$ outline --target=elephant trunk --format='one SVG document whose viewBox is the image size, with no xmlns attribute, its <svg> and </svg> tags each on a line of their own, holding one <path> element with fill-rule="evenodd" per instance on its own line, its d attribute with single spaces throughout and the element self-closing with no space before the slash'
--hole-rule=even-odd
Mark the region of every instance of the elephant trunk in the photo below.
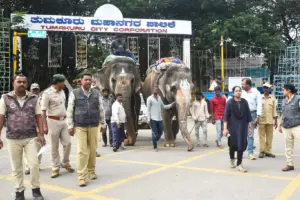
<svg viewBox="0 0 300 200">
<path fill-rule="evenodd" d="M 187 128 L 187 117 L 188 115 L 191 102 L 191 91 L 189 90 L 178 90 L 176 96 L 176 104 L 178 115 L 179 128 L 183 138 L 188 145 L 189 146 L 188 151 L 190 151 L 194 148 L 192 142 L 190 138 L 190 135 Z"/>
</svg>

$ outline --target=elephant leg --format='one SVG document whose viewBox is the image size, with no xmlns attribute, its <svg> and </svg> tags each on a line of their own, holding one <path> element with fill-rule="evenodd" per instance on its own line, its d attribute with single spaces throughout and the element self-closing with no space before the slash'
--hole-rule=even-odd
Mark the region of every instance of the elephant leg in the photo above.
<svg viewBox="0 0 300 200">
<path fill-rule="evenodd" d="M 176 139 L 176 137 L 179 131 L 179 123 L 176 117 L 176 120 L 172 120 L 172 129 L 174 137 L 175 141 Z"/>
<path fill-rule="evenodd" d="M 163 123 L 165 139 L 164 146 L 167 147 L 174 147 L 176 146 L 175 141 L 175 139 L 172 128 L 172 119 L 170 114 L 169 111 L 165 110 L 163 110 L 162 113 Z"/>
</svg>

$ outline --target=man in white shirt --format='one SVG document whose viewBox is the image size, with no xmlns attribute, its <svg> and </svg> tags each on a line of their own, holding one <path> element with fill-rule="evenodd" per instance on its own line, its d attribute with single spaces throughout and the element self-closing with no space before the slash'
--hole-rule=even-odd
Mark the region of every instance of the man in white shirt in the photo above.
<svg viewBox="0 0 300 200">
<path fill-rule="evenodd" d="M 158 88 L 155 88 L 153 91 L 153 95 L 149 96 L 147 100 L 148 118 L 148 123 L 150 126 L 152 130 L 152 140 L 153 146 L 155 151 L 158 152 L 157 145 L 157 140 L 158 142 L 161 137 L 163 132 L 163 125 L 161 115 L 161 109 L 169 109 L 173 107 L 174 104 L 175 106 L 175 102 L 171 104 L 165 106 L 161 98 L 158 94 L 159 94 L 159 92 Z"/>
<path fill-rule="evenodd" d="M 122 94 L 118 93 L 117 95 L 116 93 L 116 101 L 113 103 L 112 108 L 111 126 L 112 130 L 113 140 L 113 151 L 116 152 L 120 147 L 122 143 L 125 138 L 125 134 L 124 127 L 126 120 L 126 114 L 124 108 L 122 104 L 123 99 L 122 98 Z"/>
<path fill-rule="evenodd" d="M 233 97 L 229 96 L 229 92 L 228 88 L 225 88 L 224 91 L 224 96 L 226 99 L 226 103 Z"/>
<path fill-rule="evenodd" d="M 254 130 L 256 126 L 259 122 L 259 118 L 262 114 L 262 97 L 260 93 L 256 88 L 252 88 L 252 83 L 250 79 L 246 78 L 242 80 L 242 86 L 244 90 L 241 97 L 247 100 L 250 110 L 252 118 L 252 132 L 251 136 L 248 136 L 248 152 L 249 158 L 250 160 L 254 160 L 256 159 L 253 153 L 254 147 Z"/>
<path fill-rule="evenodd" d="M 207 107 L 207 103 L 203 97 L 203 95 L 201 92 L 197 92 L 196 95 L 196 99 L 193 103 L 191 107 L 191 111 L 192 119 L 194 120 L 195 124 L 195 132 L 197 140 L 197 146 L 201 146 L 200 145 L 199 128 L 201 127 L 203 132 L 204 142 L 204 147 L 209 147 L 207 143 L 207 120 L 209 117 L 208 109 Z"/>
</svg>

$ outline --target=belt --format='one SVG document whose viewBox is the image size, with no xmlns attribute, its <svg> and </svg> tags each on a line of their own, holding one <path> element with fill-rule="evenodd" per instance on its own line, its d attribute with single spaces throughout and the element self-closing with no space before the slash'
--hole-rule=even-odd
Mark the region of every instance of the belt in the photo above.
<svg viewBox="0 0 300 200">
<path fill-rule="evenodd" d="M 48 116 L 48 118 L 55 120 L 61 121 L 62 120 L 66 119 L 66 116 L 62 117 L 52 116 Z"/>
<path fill-rule="evenodd" d="M 255 110 L 251 110 L 253 111 L 249 111 L 252 113 L 258 112 Z"/>
</svg>

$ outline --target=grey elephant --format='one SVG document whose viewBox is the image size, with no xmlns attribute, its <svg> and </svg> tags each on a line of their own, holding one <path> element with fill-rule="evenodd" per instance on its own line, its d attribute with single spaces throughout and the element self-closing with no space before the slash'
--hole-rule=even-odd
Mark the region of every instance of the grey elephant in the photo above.
<svg viewBox="0 0 300 200">
<path fill-rule="evenodd" d="M 99 88 L 101 92 L 105 88 L 109 89 L 112 95 L 119 93 L 121 93 L 123 97 L 123 104 L 126 114 L 126 120 L 125 129 L 128 137 L 124 141 L 124 145 L 131 146 L 135 144 L 138 132 L 138 118 L 140 110 L 141 101 L 140 94 L 141 84 L 141 80 L 139 70 L 135 65 L 132 59 L 125 57 L 115 57 L 99 72 L 93 75 L 93 77 L 95 80 L 95 86 Z"/>
<path fill-rule="evenodd" d="M 188 151 L 192 151 L 194 147 L 189 135 L 187 128 L 187 117 L 189 110 L 191 102 L 191 91 L 193 87 L 191 72 L 189 68 L 184 65 L 172 63 L 164 72 L 158 72 L 155 70 L 150 69 L 144 82 L 143 87 L 143 96 L 145 100 L 151 95 L 154 88 L 158 87 L 160 91 L 160 95 L 164 103 L 168 104 L 176 101 L 176 107 L 169 110 L 162 110 L 162 115 L 164 130 L 165 139 L 164 146 L 167 147 L 175 147 L 176 136 L 180 130 L 183 138 L 188 145 Z"/>
</svg>

